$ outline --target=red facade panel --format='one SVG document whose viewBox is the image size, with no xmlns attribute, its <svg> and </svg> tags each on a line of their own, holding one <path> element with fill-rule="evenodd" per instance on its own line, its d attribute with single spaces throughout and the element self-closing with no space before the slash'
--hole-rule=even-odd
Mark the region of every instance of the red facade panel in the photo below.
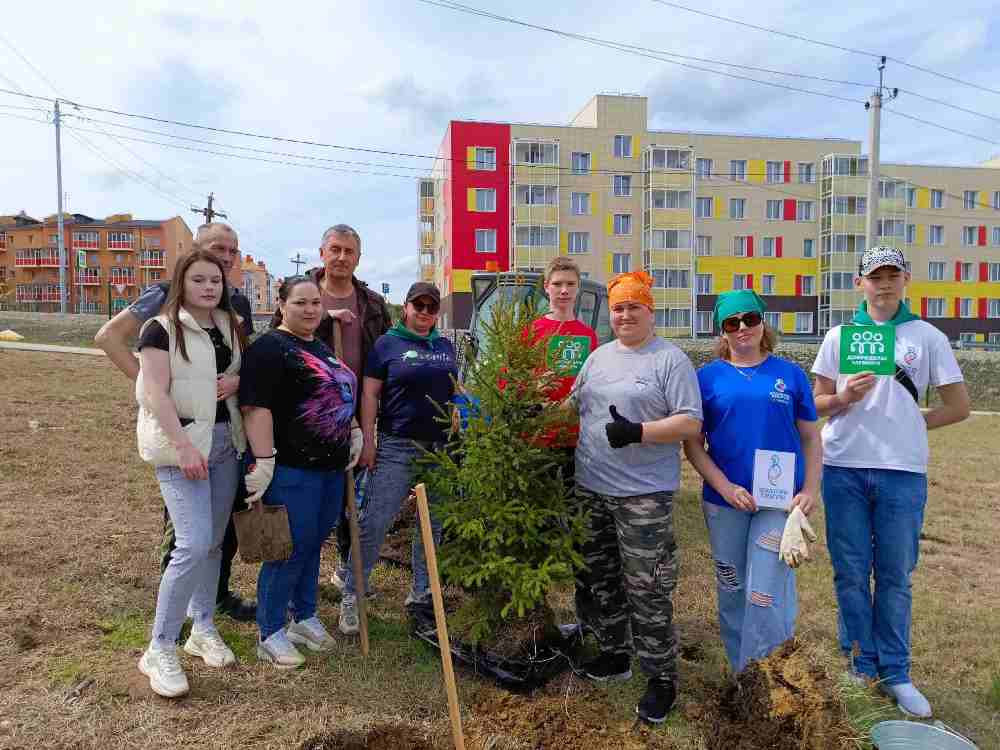
<svg viewBox="0 0 1000 750">
<path fill-rule="evenodd" d="M 783 236 L 777 236 L 775 242 L 775 254 L 778 259 L 783 257 Z"/>
<path fill-rule="evenodd" d="M 962 265 L 961 261 L 955 261 L 955 272 L 954 281 L 962 281 Z"/>
<path fill-rule="evenodd" d="M 926 318 L 928 311 L 928 301 L 926 297 L 922 297 L 921 300 L 920 314 L 922 318 Z"/>
<path fill-rule="evenodd" d="M 979 265 L 979 282 L 989 282 L 989 270 L 987 262 L 981 262 Z"/>
<path fill-rule="evenodd" d="M 987 298 L 978 298 L 978 319 L 986 319 L 988 310 L 988 302 Z"/>
<path fill-rule="evenodd" d="M 753 274 L 747 274 L 746 277 L 746 288 L 751 289 L 753 289 Z"/>
<path fill-rule="evenodd" d="M 746 257 L 753 257 L 754 249 L 753 236 L 747 236 L 746 243 Z"/>
<path fill-rule="evenodd" d="M 785 199 L 783 207 L 783 218 L 787 221 L 796 221 L 797 202 L 796 199 Z"/>
<path fill-rule="evenodd" d="M 980 225 L 978 229 L 978 246 L 986 246 L 987 242 L 987 229 L 985 225 Z"/>
<path fill-rule="evenodd" d="M 784 183 L 791 183 L 791 161 L 786 160 L 784 163 Z"/>
<path fill-rule="evenodd" d="M 801 296 L 802 292 L 802 275 L 795 275 L 795 296 Z"/>
</svg>

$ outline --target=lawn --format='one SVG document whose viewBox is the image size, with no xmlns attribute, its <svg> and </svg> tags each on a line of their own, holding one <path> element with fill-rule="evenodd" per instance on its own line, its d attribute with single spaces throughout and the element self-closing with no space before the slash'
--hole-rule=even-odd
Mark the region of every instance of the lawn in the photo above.
<svg viewBox="0 0 1000 750">
<path fill-rule="evenodd" d="M 382 566 L 375 573 L 370 658 L 361 659 L 356 640 L 340 637 L 332 653 L 310 656 L 306 669 L 282 674 L 255 663 L 255 627 L 220 619 L 220 627 L 241 660 L 237 668 L 218 672 L 183 657 L 193 686 L 188 698 L 170 703 L 153 695 L 135 665 L 148 636 L 158 578 L 156 554 L 163 508 L 152 473 L 136 456 L 132 388 L 104 359 L 0 350 L 3 414 L 0 424 L 0 676 L 0 748 L 332 748 L 331 731 L 389 723 L 403 725 L 429 738 L 432 747 L 448 747 L 447 708 L 435 652 L 410 637 L 402 606 L 408 573 Z M 1000 581 L 995 574 L 1000 508 L 996 447 L 1000 442 L 1000 417 L 981 417 L 933 434 L 930 499 L 919 567 L 915 575 L 914 678 L 926 690 L 939 718 L 977 740 L 981 748 L 1000 748 Z M 459 685 L 469 748 L 700 748 L 705 710 L 725 684 L 724 658 L 716 631 L 712 564 L 692 472 L 686 467 L 675 516 L 682 553 L 681 581 L 674 600 L 682 643 L 680 708 L 663 729 L 650 730 L 635 725 L 633 706 L 644 685 L 641 678 L 610 688 L 593 687 L 568 673 L 532 697 L 510 695 L 459 669 Z M 799 634 L 816 661 L 833 676 L 842 670 L 835 643 L 835 608 L 828 557 L 819 543 L 812 563 L 801 572 Z M 333 630 L 338 610 L 331 586 L 323 586 L 320 615 Z M 238 589 L 253 592 L 255 567 L 236 564 Z M 571 596 L 560 590 L 552 602 L 568 618 Z M 861 698 L 864 711 L 880 704 L 875 699 Z M 332 555 L 324 563 L 324 581 L 333 570 Z"/>
</svg>

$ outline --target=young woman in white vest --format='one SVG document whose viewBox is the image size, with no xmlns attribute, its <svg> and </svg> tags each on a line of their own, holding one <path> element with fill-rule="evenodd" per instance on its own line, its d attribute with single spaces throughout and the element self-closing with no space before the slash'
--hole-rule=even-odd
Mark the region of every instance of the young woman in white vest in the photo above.
<svg viewBox="0 0 1000 750">
<path fill-rule="evenodd" d="M 176 547 L 160 582 L 151 641 L 138 665 L 154 692 L 167 698 L 185 695 L 190 688 L 175 648 L 185 616 L 192 616 L 193 628 L 183 650 L 215 668 L 234 663 L 236 657 L 221 638 L 213 623 L 222 544 L 238 481 L 238 453 L 245 451 L 246 441 L 236 395 L 219 396 L 218 374 L 238 375 L 246 343 L 240 323 L 226 291 L 224 267 L 211 253 L 197 250 L 179 259 L 162 313 L 143 324 L 139 338 L 140 372 L 135 386 L 139 410 L 137 430 L 139 451 L 143 460 L 153 464 L 176 534 Z"/>
</svg>

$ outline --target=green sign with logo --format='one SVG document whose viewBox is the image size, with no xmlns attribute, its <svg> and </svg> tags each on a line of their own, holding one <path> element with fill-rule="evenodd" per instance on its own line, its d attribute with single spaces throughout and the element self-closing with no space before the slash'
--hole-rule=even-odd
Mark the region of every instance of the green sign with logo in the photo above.
<svg viewBox="0 0 1000 750">
<path fill-rule="evenodd" d="M 843 325 L 840 330 L 840 373 L 846 375 L 864 372 L 872 372 L 877 375 L 895 375 L 895 329 L 892 325 L 876 326 L 865 326 Z"/>
<path fill-rule="evenodd" d="M 585 360 L 590 353 L 590 339 L 586 336 L 570 336 L 554 335 L 550 337 L 547 349 L 547 359 L 549 366 L 553 371 L 561 376 L 577 376 Z"/>
</svg>

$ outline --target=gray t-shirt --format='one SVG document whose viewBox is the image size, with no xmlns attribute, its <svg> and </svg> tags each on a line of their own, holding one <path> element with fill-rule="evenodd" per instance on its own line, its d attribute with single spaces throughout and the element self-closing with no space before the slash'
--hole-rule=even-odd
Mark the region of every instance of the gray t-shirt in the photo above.
<svg viewBox="0 0 1000 750">
<path fill-rule="evenodd" d="M 166 300 L 169 288 L 169 283 L 162 282 L 152 284 L 141 292 L 140 296 L 127 308 L 130 312 L 139 322 L 140 326 L 160 313 L 162 307 Z M 229 290 L 233 308 L 242 320 L 242 326 L 247 337 L 252 336 L 254 332 L 252 314 L 249 301 L 236 287 L 229 286 Z"/>
<path fill-rule="evenodd" d="M 580 433 L 576 453 L 576 482 L 586 490 L 613 497 L 626 497 L 675 490 L 679 487 L 680 473 L 679 444 L 640 443 L 614 450 L 608 442 L 604 426 L 611 421 L 609 406 L 615 405 L 619 414 L 632 421 L 649 422 L 675 415 L 685 415 L 698 420 L 703 419 L 700 391 L 695 371 L 688 357 L 676 346 L 657 337 L 638 350 L 629 350 L 616 340 L 600 346 L 585 362 L 577 377 L 572 396 L 580 413 Z"/>
</svg>

